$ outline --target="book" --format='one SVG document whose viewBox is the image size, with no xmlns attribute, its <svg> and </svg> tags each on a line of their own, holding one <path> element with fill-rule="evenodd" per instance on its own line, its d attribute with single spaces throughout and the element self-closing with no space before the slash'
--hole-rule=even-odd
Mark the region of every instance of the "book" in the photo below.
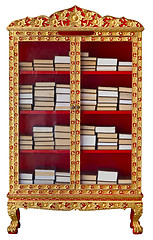
<svg viewBox="0 0 153 240">
<path fill-rule="evenodd" d="M 54 146 L 54 141 L 46 141 L 48 142 L 44 141 L 40 140 L 41 141 L 36 141 L 34 142 L 34 146 Z"/>
<path fill-rule="evenodd" d="M 112 185 L 117 184 L 117 181 L 97 181 L 97 184 L 102 185 Z"/>
<path fill-rule="evenodd" d="M 37 82 L 36 81 L 35 86 L 40 87 L 55 87 L 55 82 Z"/>
<path fill-rule="evenodd" d="M 84 111 L 95 111 L 96 110 L 96 106 L 92 106 L 92 105 L 89 106 L 85 105 L 81 105 L 81 110 Z"/>
<path fill-rule="evenodd" d="M 65 145 L 67 146 L 70 145 L 70 139 L 55 139 L 55 144 L 56 146 L 59 145 L 61 146 L 62 144 L 62 146 Z"/>
<path fill-rule="evenodd" d="M 70 110 L 70 105 L 69 107 L 61 106 L 63 107 L 57 106 L 55 106 L 55 111 L 59 111 L 59 110 L 63 111 L 67 111 Z"/>
<path fill-rule="evenodd" d="M 54 180 L 55 178 L 55 170 L 51 170 L 39 169 L 35 169 L 35 179 L 50 179 Z"/>
<path fill-rule="evenodd" d="M 119 104 L 119 110 L 127 111 L 126 110 L 132 111 L 132 105 L 131 104 L 127 105 L 129 104 Z"/>
<path fill-rule="evenodd" d="M 33 89 L 33 85 L 19 85 L 19 89 L 21 90 L 22 89 L 29 89 L 29 90 Z"/>
<path fill-rule="evenodd" d="M 56 94 L 56 102 L 65 102 L 63 103 L 67 102 L 70 102 L 70 94 Z"/>
<path fill-rule="evenodd" d="M 115 129 L 116 131 L 115 126 L 107 127 L 98 127 L 98 125 L 95 129 L 96 133 L 115 133 Z"/>
<path fill-rule="evenodd" d="M 105 141 L 107 142 L 101 142 L 101 141 L 96 144 L 99 146 L 117 146 L 119 144 L 116 142 L 109 142 Z"/>
<path fill-rule="evenodd" d="M 89 52 L 81 52 L 81 57 L 88 57 L 89 56 Z"/>
<path fill-rule="evenodd" d="M 132 93 L 120 92 L 119 97 L 121 99 L 132 99 Z"/>
<path fill-rule="evenodd" d="M 81 174 L 80 178 L 81 180 L 90 181 L 96 181 L 97 177 L 97 175 Z"/>
<path fill-rule="evenodd" d="M 32 184 L 33 184 L 33 180 L 27 180 L 23 179 L 25 180 L 20 179 L 19 182 L 19 184 L 29 184 L 27 185 Z"/>
<path fill-rule="evenodd" d="M 106 138 L 113 139 L 117 139 L 118 135 L 117 133 L 98 133 L 97 136 L 97 138 L 105 138 L 108 139 Z"/>
<path fill-rule="evenodd" d="M 117 182 L 118 174 L 118 172 L 116 171 L 106 171 L 98 170 L 97 182 L 98 181 L 102 181 L 106 182 L 104 181 L 111 182 Z"/>
<path fill-rule="evenodd" d="M 85 88 L 81 89 L 81 93 L 89 93 L 96 94 L 97 93 L 97 89 L 83 89 Z"/>
<path fill-rule="evenodd" d="M 98 92 L 98 96 L 101 97 L 118 97 L 118 91 L 105 91 L 99 90 Z"/>
<path fill-rule="evenodd" d="M 54 65 L 52 64 L 35 64 L 32 66 L 40 68 L 42 67 L 43 68 L 54 68 Z"/>
<path fill-rule="evenodd" d="M 35 101 L 35 106 L 46 106 L 50 107 L 48 106 L 53 107 L 54 106 L 54 102 L 49 101 L 51 102 L 39 101 Z"/>
<path fill-rule="evenodd" d="M 55 66 L 55 68 L 70 68 L 70 63 L 56 63 Z"/>
<path fill-rule="evenodd" d="M 81 129 L 80 133 L 83 135 L 95 135 L 95 130 L 85 130 Z"/>
<path fill-rule="evenodd" d="M 56 95 L 57 93 L 60 94 L 70 94 L 70 88 L 57 88 L 56 86 Z"/>
<path fill-rule="evenodd" d="M 21 151 L 22 150 L 32 150 L 33 148 L 33 146 L 31 145 L 26 145 L 22 144 L 21 146 L 21 143 L 19 147 Z"/>
<path fill-rule="evenodd" d="M 132 66 L 132 62 L 126 61 L 119 61 L 118 65 L 121 66 Z"/>
<path fill-rule="evenodd" d="M 61 146 L 57 146 L 59 145 L 55 146 L 55 150 L 70 150 L 70 145 L 68 146 L 65 145 Z"/>
<path fill-rule="evenodd" d="M 34 110 L 39 111 L 54 111 L 54 107 L 46 107 L 42 106 L 44 107 L 38 106 L 34 106 Z"/>
<path fill-rule="evenodd" d="M 97 106 L 100 107 L 116 107 L 117 109 L 117 103 L 97 103 Z"/>
<path fill-rule="evenodd" d="M 87 125 L 81 125 L 80 128 L 82 130 L 94 130 L 95 132 L 95 126 Z"/>
<path fill-rule="evenodd" d="M 70 139 L 70 132 L 66 133 L 66 132 L 61 133 L 63 132 L 55 132 L 54 135 L 55 138 L 62 138 L 66 139 L 66 138 Z"/>
<path fill-rule="evenodd" d="M 19 175 L 19 179 L 22 180 L 32 180 L 33 178 L 33 174 L 31 173 L 20 173 Z"/>
<path fill-rule="evenodd" d="M 70 88 L 70 84 L 56 84 L 56 88 Z"/>
<path fill-rule="evenodd" d="M 123 145 L 119 145 L 119 150 L 132 150 L 132 145 L 131 144 L 127 145 L 129 144 L 121 144 Z"/>
<path fill-rule="evenodd" d="M 128 105 L 132 104 L 132 100 L 127 100 L 121 99 L 120 101 L 119 99 L 119 104 L 128 104 Z"/>
<path fill-rule="evenodd" d="M 123 87 L 119 87 L 119 92 L 126 92 L 129 93 L 127 92 L 132 93 L 132 88 Z"/>
<path fill-rule="evenodd" d="M 32 136 L 26 136 L 20 135 L 19 138 L 21 140 L 27 140 L 31 141 L 32 140 Z"/>
<path fill-rule="evenodd" d="M 101 142 L 108 143 L 117 143 L 118 141 L 118 139 L 116 138 L 111 138 L 113 139 L 109 138 L 98 138 L 98 143 L 103 143 Z"/>
<path fill-rule="evenodd" d="M 96 105 L 97 103 L 97 101 L 93 100 L 81 100 L 81 105 Z"/>
<path fill-rule="evenodd" d="M 54 132 L 63 132 L 70 133 L 70 126 L 69 126 L 55 125 L 54 128 Z"/>
<path fill-rule="evenodd" d="M 81 184 L 86 185 L 95 185 L 96 183 L 96 181 L 88 180 L 81 180 Z"/>
<path fill-rule="evenodd" d="M 70 177 L 68 176 L 56 176 L 56 182 L 59 183 L 57 182 L 62 182 L 69 183 L 70 181 Z"/>
<path fill-rule="evenodd" d="M 81 69 L 83 70 L 84 69 L 91 69 L 96 70 L 96 65 L 81 65 Z"/>
<path fill-rule="evenodd" d="M 81 61 L 96 61 L 98 59 L 95 57 L 85 57 L 81 56 Z"/>
<path fill-rule="evenodd" d="M 55 64 L 58 63 L 70 63 L 70 57 L 68 56 L 55 56 L 54 58 L 54 62 Z"/>
<path fill-rule="evenodd" d="M 19 144 L 20 143 L 22 145 L 32 145 L 33 143 L 33 141 L 27 140 L 20 140 Z"/>
<path fill-rule="evenodd" d="M 33 62 L 35 64 L 53 64 L 53 60 L 51 59 L 34 59 Z"/>
<path fill-rule="evenodd" d="M 97 58 L 97 65 L 99 65 L 108 66 L 106 65 L 113 66 L 111 65 L 115 66 L 117 65 L 117 63 L 118 59 L 116 58 Z"/>
<path fill-rule="evenodd" d="M 119 134 L 119 139 L 132 139 L 132 134 Z"/>
<path fill-rule="evenodd" d="M 118 91 L 118 88 L 116 87 L 106 87 L 98 86 L 98 92 L 99 90 L 102 91 Z"/>
<path fill-rule="evenodd" d="M 54 100 L 54 98 L 52 97 L 34 97 L 34 100 L 37 101 L 44 102 L 42 101 L 49 102 L 53 102 Z"/>
<path fill-rule="evenodd" d="M 22 67 L 32 67 L 32 62 L 19 62 L 19 66 Z"/>
<path fill-rule="evenodd" d="M 132 144 L 131 138 L 130 140 L 128 139 L 119 139 L 119 144 Z"/>
<path fill-rule="evenodd" d="M 83 150 L 95 150 L 96 147 L 94 146 L 81 146 L 80 149 Z"/>
<path fill-rule="evenodd" d="M 130 185 L 132 183 L 131 179 L 118 179 L 118 184 L 125 184 L 126 186 L 126 184 Z"/>
<path fill-rule="evenodd" d="M 70 109 L 70 102 L 56 102 L 56 105 L 54 106 L 59 107 L 69 107 Z"/>
<path fill-rule="evenodd" d="M 34 150 L 54 150 L 54 146 L 42 146 L 38 145 L 40 146 L 34 146 Z"/>
<path fill-rule="evenodd" d="M 22 88 L 19 90 L 20 94 L 28 93 L 27 94 L 33 93 L 33 89 L 22 89 Z"/>
<path fill-rule="evenodd" d="M 132 65 L 131 67 L 129 66 L 118 66 L 118 71 L 132 71 Z"/>
<path fill-rule="evenodd" d="M 48 180 L 44 179 L 34 179 L 34 184 L 41 184 L 39 185 L 43 184 L 47 185 L 50 184 L 54 184 L 54 180 L 46 179 Z"/>
<path fill-rule="evenodd" d="M 33 104 L 33 99 L 29 98 L 30 99 L 21 99 L 20 97 L 19 102 L 21 104 Z"/>
<path fill-rule="evenodd" d="M 100 150 L 117 150 L 118 148 L 118 146 L 97 146 L 97 149 Z"/>
<path fill-rule="evenodd" d="M 88 65 L 92 66 L 96 66 L 96 60 L 89 61 L 87 60 L 81 60 L 81 65 L 83 66 L 87 65 L 88 67 Z"/>
<path fill-rule="evenodd" d="M 117 107 L 101 107 L 97 106 L 97 111 L 116 111 L 117 109 Z"/>
<path fill-rule="evenodd" d="M 56 176 L 61 176 L 70 177 L 70 172 L 57 172 L 56 170 Z"/>
<path fill-rule="evenodd" d="M 117 71 L 117 67 L 115 66 L 97 66 L 97 71 Z"/>
<path fill-rule="evenodd" d="M 29 99 L 33 97 L 33 94 L 31 93 L 21 93 L 23 94 L 19 94 L 19 98 L 22 99 L 20 98 L 25 99 Z"/>
<path fill-rule="evenodd" d="M 34 67 L 34 71 L 54 71 L 54 67 Z"/>
<path fill-rule="evenodd" d="M 81 146 L 95 146 L 96 144 L 96 136 L 90 135 L 81 135 L 80 138 L 80 142 Z"/>
<path fill-rule="evenodd" d="M 54 141 L 54 138 L 52 137 L 34 137 L 34 141 L 37 142 L 46 142 L 46 145 L 48 145 L 47 142 Z"/>
<path fill-rule="evenodd" d="M 32 105 L 29 105 L 25 104 L 23 105 L 19 105 L 21 111 L 31 111 L 32 109 Z"/>
<path fill-rule="evenodd" d="M 33 128 L 33 132 L 53 132 L 53 127 L 43 127 L 37 126 L 39 127 L 35 126 Z"/>
<path fill-rule="evenodd" d="M 81 100 L 96 100 L 97 96 L 98 95 L 94 94 L 88 93 L 90 94 L 86 93 L 81 93 Z"/>
<path fill-rule="evenodd" d="M 49 137 L 53 137 L 53 132 L 33 132 L 33 137 L 37 137 L 42 138 L 47 137 L 45 138 Z"/>
<path fill-rule="evenodd" d="M 98 97 L 98 104 L 101 103 L 117 103 L 118 102 L 118 98 L 116 97 L 117 98 L 111 97 Z M 99 104 L 99 106 L 100 106 L 100 105 Z"/>
<path fill-rule="evenodd" d="M 20 67 L 20 71 L 33 71 L 33 67 L 27 67 L 29 66 L 25 67 Z"/>
<path fill-rule="evenodd" d="M 54 90 L 34 90 L 34 92 L 35 96 L 44 97 L 54 97 Z"/>
</svg>

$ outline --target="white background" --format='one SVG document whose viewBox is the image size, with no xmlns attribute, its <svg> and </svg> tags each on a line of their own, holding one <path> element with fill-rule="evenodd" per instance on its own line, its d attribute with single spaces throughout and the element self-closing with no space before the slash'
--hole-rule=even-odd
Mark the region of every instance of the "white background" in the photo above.
<svg viewBox="0 0 153 240">
<path fill-rule="evenodd" d="M 153 38 L 152 11 L 151 0 L 130 0 L 126 1 L 120 0 L 111 0 L 105 1 L 91 0 L 65 1 L 59 0 L 53 1 L 43 0 L 45 1 L 28 0 L 24 1 L 18 0 L 11 1 L 7 0 L 3 0 L 0 4 L 0 167 L 0 239 L 4 240 L 9 239 L 20 239 L 24 240 L 31 239 L 73 239 L 112 239 L 124 240 L 143 239 L 152 239 L 152 220 L 151 218 L 153 213 L 152 208 L 152 192 L 153 158 L 152 154 L 153 142 L 152 138 L 153 132 L 152 121 L 153 123 L 153 79 L 152 75 L 153 71 L 153 51 L 152 44 Z M 116 17 L 120 17 L 124 16 L 130 19 L 134 19 L 142 23 L 145 28 L 143 35 L 143 152 L 142 191 L 144 195 L 144 212 L 141 218 L 141 223 L 144 228 L 143 235 L 133 235 L 129 227 L 130 221 L 130 210 L 113 210 L 85 212 L 74 211 L 68 212 L 40 210 L 27 210 L 21 209 L 21 226 L 18 235 L 7 235 L 7 227 L 10 223 L 10 219 L 7 214 L 7 199 L 9 170 L 9 164 L 8 155 L 9 151 L 8 146 L 8 85 L 9 61 L 8 57 L 9 51 L 8 33 L 6 29 L 7 25 L 14 20 L 26 17 L 35 17 L 41 15 L 45 15 L 49 16 L 56 11 L 71 7 L 77 5 L 83 8 L 98 12 L 101 16 L 110 15 Z"/>
</svg>

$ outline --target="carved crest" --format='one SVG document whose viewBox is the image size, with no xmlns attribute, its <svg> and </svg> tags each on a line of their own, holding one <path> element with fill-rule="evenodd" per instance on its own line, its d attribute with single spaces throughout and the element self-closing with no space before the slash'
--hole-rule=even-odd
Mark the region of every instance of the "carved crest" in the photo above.
<svg viewBox="0 0 153 240">
<path fill-rule="evenodd" d="M 74 7 L 53 13 L 50 17 L 44 16 L 40 16 L 32 18 L 28 17 L 18 20 L 14 21 L 9 25 L 7 29 L 10 30 L 37 30 L 38 28 L 42 30 L 62 30 L 66 31 L 73 30 L 76 28 L 80 30 L 87 30 L 92 29 L 102 31 L 133 31 L 143 31 L 143 27 L 139 22 L 132 20 L 127 19 L 124 17 L 120 18 L 116 18 L 111 16 L 107 16 L 101 17 L 98 13 L 84 9 L 81 8 L 76 6 L 72 6 Z"/>
</svg>

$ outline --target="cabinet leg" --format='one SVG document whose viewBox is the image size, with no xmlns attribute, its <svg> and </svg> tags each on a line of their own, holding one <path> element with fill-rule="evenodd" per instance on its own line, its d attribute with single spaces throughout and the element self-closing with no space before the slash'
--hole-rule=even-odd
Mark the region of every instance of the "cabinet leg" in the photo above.
<svg viewBox="0 0 153 240">
<path fill-rule="evenodd" d="M 20 226 L 20 213 L 19 209 L 16 205 L 15 203 L 8 203 L 8 215 L 10 216 L 11 220 L 11 222 L 8 228 L 7 229 L 8 233 L 11 234 L 16 234 L 18 233 L 18 229 Z"/>
<path fill-rule="evenodd" d="M 139 219 L 141 217 L 143 210 L 143 208 L 142 203 L 138 203 L 140 204 L 134 204 L 134 206 L 135 207 L 131 208 L 131 212 L 130 217 L 131 221 L 130 226 L 133 230 L 133 234 L 141 234 L 143 231 L 143 229 L 140 224 Z"/>
</svg>

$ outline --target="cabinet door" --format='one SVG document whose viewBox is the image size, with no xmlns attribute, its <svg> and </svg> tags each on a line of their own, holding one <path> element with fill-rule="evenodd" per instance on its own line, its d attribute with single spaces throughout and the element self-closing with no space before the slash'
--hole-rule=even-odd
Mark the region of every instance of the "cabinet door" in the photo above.
<svg viewBox="0 0 153 240">
<path fill-rule="evenodd" d="M 136 160 L 136 124 L 137 120 L 135 116 L 137 112 L 136 104 L 136 89 L 133 89 L 133 98 L 132 95 L 132 84 L 136 83 L 136 79 L 132 73 L 132 61 L 136 63 L 137 59 L 131 56 L 138 50 L 132 46 L 135 39 L 127 37 L 89 37 L 77 37 L 76 42 L 76 189 L 82 189 L 82 194 L 91 189 L 94 191 L 100 190 L 104 193 L 116 193 L 120 191 L 128 194 L 134 186 L 135 176 L 131 173 L 134 171 L 133 164 Z M 133 73 L 137 71 L 137 67 L 133 67 Z"/>
<path fill-rule="evenodd" d="M 46 194 L 52 192 L 59 193 L 59 189 L 73 189 L 75 182 L 75 132 L 75 112 L 73 107 L 75 103 L 75 37 L 61 37 L 32 36 L 28 37 L 15 37 L 14 53 L 15 52 L 14 64 L 19 67 L 15 68 L 16 73 L 15 84 L 17 93 L 14 100 L 16 104 L 14 109 L 15 121 L 14 141 L 17 143 L 15 151 L 15 161 L 16 163 L 14 171 L 16 172 L 15 179 L 15 189 L 19 189 L 23 193 L 40 193 Z"/>
</svg>

